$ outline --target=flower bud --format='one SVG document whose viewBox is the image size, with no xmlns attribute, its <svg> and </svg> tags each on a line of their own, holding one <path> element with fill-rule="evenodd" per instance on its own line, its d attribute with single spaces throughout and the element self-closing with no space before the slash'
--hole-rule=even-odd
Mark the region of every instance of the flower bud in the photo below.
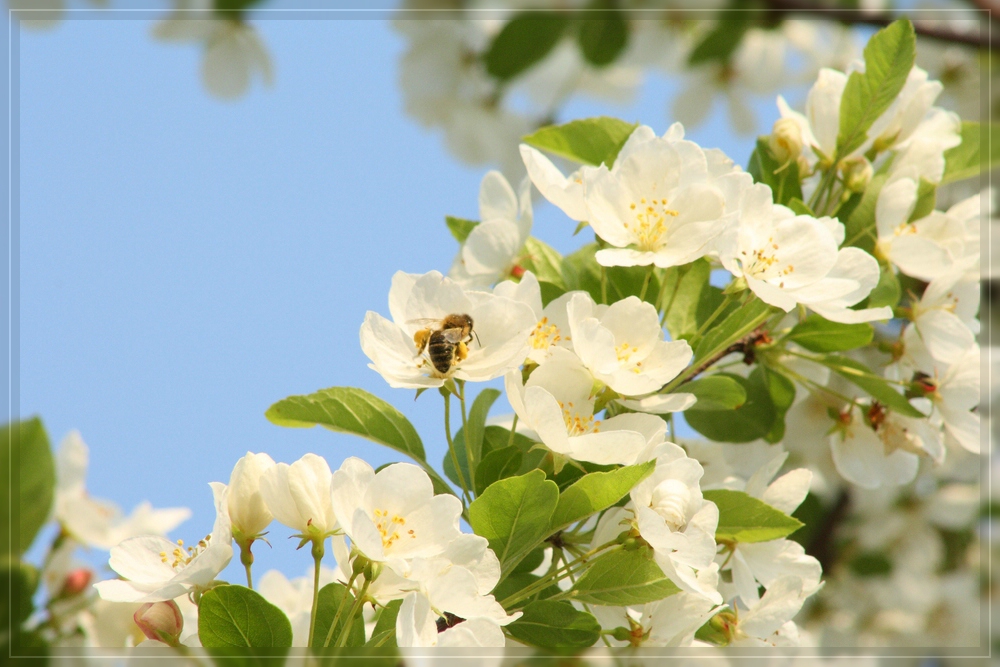
<svg viewBox="0 0 1000 667">
<path fill-rule="evenodd" d="M 326 461 L 315 454 L 307 454 L 291 465 L 280 463 L 266 469 L 260 477 L 260 492 L 267 508 L 279 522 L 311 538 L 326 535 L 336 529 L 337 524 L 330 496 L 332 474 Z"/>
<path fill-rule="evenodd" d="M 87 589 L 90 585 L 93 575 L 93 571 L 88 568 L 82 567 L 70 572 L 65 579 L 59 597 L 66 598 L 78 595 Z"/>
<path fill-rule="evenodd" d="M 840 162 L 839 169 L 846 188 L 850 191 L 856 193 L 863 192 L 869 183 L 873 175 L 873 168 L 870 162 L 862 156 L 856 156 L 858 157 L 848 158 Z"/>
<path fill-rule="evenodd" d="M 617 627 L 612 631 L 612 636 L 615 640 L 622 641 L 630 641 L 632 638 L 631 631 L 624 627 Z"/>
<path fill-rule="evenodd" d="M 183 618 L 179 608 L 175 601 L 169 600 L 143 604 L 136 612 L 133 617 L 136 624 L 148 639 L 159 641 L 174 646 L 178 644 L 180 635 L 183 628 Z"/>
<path fill-rule="evenodd" d="M 773 124 L 772 134 L 768 137 L 769 148 L 776 159 L 782 164 L 795 160 L 800 156 L 803 146 L 803 140 L 801 130 L 797 122 L 790 118 L 780 118 Z"/>
<path fill-rule="evenodd" d="M 251 540 L 260 535 L 272 521 L 273 517 L 260 493 L 260 479 L 264 473 L 276 464 L 267 454 L 256 454 L 249 452 L 239 460 L 233 468 L 228 487 L 228 507 L 234 535 Z"/>
</svg>

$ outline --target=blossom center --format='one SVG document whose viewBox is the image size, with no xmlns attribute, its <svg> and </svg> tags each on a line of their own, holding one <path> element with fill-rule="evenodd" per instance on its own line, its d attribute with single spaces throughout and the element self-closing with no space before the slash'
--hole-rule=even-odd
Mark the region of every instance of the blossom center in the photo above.
<svg viewBox="0 0 1000 667">
<path fill-rule="evenodd" d="M 550 323 L 547 317 L 543 317 L 536 325 L 529 338 L 529 342 L 533 349 L 547 349 L 562 340 L 570 340 L 568 337 L 564 339 L 561 335 L 560 329 L 554 323 Z"/>
<path fill-rule="evenodd" d="M 599 427 L 602 420 L 595 420 L 593 414 L 588 415 L 584 415 L 574 408 L 574 402 L 563 403 L 560 400 L 559 405 L 562 410 L 565 424 L 569 435 L 575 436 L 599 432 Z"/>
<path fill-rule="evenodd" d="M 659 514 L 674 532 L 685 524 L 687 520 L 687 514 L 691 501 L 691 495 L 690 490 L 686 484 L 679 480 L 669 478 L 657 486 L 653 491 L 650 503 L 650 507 Z"/>
<path fill-rule="evenodd" d="M 394 514 L 390 517 L 389 511 L 382 509 L 375 509 L 373 513 L 373 520 L 378 531 L 381 537 L 383 548 L 386 549 L 390 548 L 393 544 L 407 535 L 412 539 L 417 538 L 413 529 L 404 530 L 406 520 L 398 514 Z M 401 535 L 400 531 L 404 531 Z"/>
<path fill-rule="evenodd" d="M 679 216 L 678 211 L 667 208 L 667 199 L 648 199 L 644 197 L 638 202 L 632 202 L 629 206 L 635 217 L 632 223 L 624 222 L 625 229 L 632 233 L 640 250 L 651 251 L 658 249 L 662 244 L 662 240 L 669 230 L 668 218 Z"/>
<path fill-rule="evenodd" d="M 624 342 L 615 346 L 615 350 L 618 361 L 623 364 L 629 364 L 631 358 L 640 348 L 633 346 L 626 342 Z M 637 361 L 632 363 L 631 371 L 637 374 L 641 373 L 642 361 Z"/>
<path fill-rule="evenodd" d="M 179 539 L 175 548 L 169 553 L 165 551 L 160 552 L 161 562 L 169 564 L 175 570 L 180 570 L 187 566 L 193 559 L 202 553 L 208 548 L 211 539 L 211 535 L 207 535 L 194 546 L 185 546 L 184 541 Z"/>
<path fill-rule="evenodd" d="M 766 243 L 756 249 L 749 252 L 745 250 L 741 251 L 741 266 L 745 275 L 760 279 L 777 278 L 781 281 L 778 286 L 784 287 L 783 278 L 795 271 L 794 266 L 789 264 L 782 267 L 777 253 L 781 246 L 774 242 L 773 237 L 769 237 Z"/>
</svg>

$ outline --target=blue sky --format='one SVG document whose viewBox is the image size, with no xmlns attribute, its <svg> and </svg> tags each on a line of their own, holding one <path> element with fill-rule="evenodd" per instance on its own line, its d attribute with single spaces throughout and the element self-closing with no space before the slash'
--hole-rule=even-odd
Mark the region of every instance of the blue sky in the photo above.
<svg viewBox="0 0 1000 667">
<path fill-rule="evenodd" d="M 154 43 L 146 20 L 66 21 L 50 33 L 23 33 L 20 42 L 20 413 L 42 415 L 55 445 L 68 430 L 78 428 L 91 449 L 90 493 L 130 508 L 146 498 L 156 506 L 189 506 L 195 515 L 172 536 L 191 540 L 208 532 L 214 519 L 208 481 L 227 481 L 233 463 L 249 449 L 289 463 L 308 451 L 322 454 L 335 469 L 345 456 L 358 455 L 376 466 L 399 457 L 365 441 L 319 429 L 281 429 L 262 416 L 269 405 L 285 396 L 337 385 L 359 386 L 393 403 L 415 423 L 434 464 L 444 455 L 440 398 L 431 392 L 414 402 L 412 391 L 392 390 L 370 369 L 358 343 L 358 328 L 369 308 L 385 313 L 388 288 L 394 271 L 447 270 L 457 247 L 442 223 L 446 214 L 475 218 L 478 183 L 487 168 L 461 165 L 446 152 L 441 137 L 405 117 L 395 77 L 404 42 L 384 20 L 255 21 L 275 63 L 276 83 L 270 90 L 258 85 L 238 103 L 218 102 L 200 88 L 198 48 Z M 563 119 L 609 113 L 665 130 L 677 81 L 650 77 L 634 104 L 626 107 L 577 100 L 566 108 Z M 718 103 L 709 122 L 687 134 L 704 146 L 718 146 L 745 165 L 754 138 L 734 136 Z M 270 532 L 274 550 L 257 549 L 259 572 L 275 566 L 293 576 L 305 572 L 310 558 L 284 539 L 291 531 L 275 523 Z M 570 237 L 574 225 L 550 205 L 538 204 L 535 234 L 565 252 L 586 239 Z M 756 104 L 761 131 L 766 133 L 777 114 L 772 100 Z M 231 566 L 230 581 L 242 578 Z"/>
</svg>

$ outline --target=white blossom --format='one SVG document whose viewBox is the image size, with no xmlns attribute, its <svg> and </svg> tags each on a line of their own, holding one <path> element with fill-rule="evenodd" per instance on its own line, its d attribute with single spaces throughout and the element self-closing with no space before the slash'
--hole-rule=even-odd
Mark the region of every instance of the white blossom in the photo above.
<svg viewBox="0 0 1000 667">
<path fill-rule="evenodd" d="M 260 490 L 260 481 L 265 472 L 276 465 L 270 456 L 264 453 L 255 454 L 248 451 L 245 456 L 238 460 L 233 469 L 228 486 L 227 503 L 234 536 L 239 540 L 244 539 L 252 539 L 260 535 L 272 521 L 273 517 L 265 502 Z"/>
<path fill-rule="evenodd" d="M 609 306 L 596 304 L 587 294 L 577 294 L 566 305 L 574 350 L 595 378 L 608 385 L 611 389 L 624 396 L 642 396 L 659 390 L 682 371 L 694 356 L 687 341 L 665 341 L 656 307 L 632 295 Z"/>
<path fill-rule="evenodd" d="M 715 534 L 719 518 L 719 511 L 715 504 L 704 499 L 699 483 L 704 471 L 699 463 L 686 455 L 683 449 L 671 443 L 664 443 L 657 454 L 655 471 L 630 491 L 631 502 L 625 509 L 634 512 L 640 536 L 652 547 L 656 561 L 663 571 L 681 590 L 701 595 L 715 604 L 722 603 L 722 596 L 702 578 L 697 577 L 697 571 L 718 567 L 713 563 L 716 553 Z"/>
<path fill-rule="evenodd" d="M 175 599 L 197 590 L 205 590 L 228 564 L 233 555 L 231 530 L 226 501 L 226 485 L 217 482 L 211 484 L 215 500 L 216 518 L 212 533 L 192 547 L 186 547 L 181 540 L 175 543 L 158 536 L 132 537 L 111 549 L 109 566 L 123 578 L 96 582 L 95 587 L 103 599 L 115 602 L 129 602 L 144 603 Z"/>
<path fill-rule="evenodd" d="M 390 385 L 397 388 L 439 387 L 450 377 L 471 381 L 486 381 L 502 375 L 509 370 L 520 366 L 528 354 L 528 339 L 537 321 L 530 307 L 517 301 L 483 292 L 465 291 L 458 284 L 436 271 L 421 275 L 398 272 L 394 275 L 389 296 L 390 321 L 377 313 L 369 311 L 361 328 L 361 347 L 372 362 L 369 366 L 381 374 Z M 466 314 L 472 318 L 474 336 L 467 346 L 468 356 L 456 362 L 447 373 L 439 372 L 427 357 L 427 352 L 419 353 L 413 335 L 428 327 L 427 320 L 440 320 L 451 314 Z"/>
<path fill-rule="evenodd" d="M 480 222 L 473 228 L 459 250 L 448 276 L 467 289 L 487 289 L 511 273 L 530 233 L 532 224 L 532 212 L 530 192 L 530 181 L 524 180 L 517 195 L 503 176 L 498 171 L 489 171 L 482 180 L 479 194 Z"/>
<path fill-rule="evenodd" d="M 438 556 L 459 536 L 459 518 L 462 512 L 462 502 L 450 494 L 434 495 L 432 483 L 427 473 L 415 465 L 403 463 L 391 464 L 377 473 L 370 465 L 355 457 L 349 457 L 333 475 L 330 494 L 334 511 L 346 536 L 351 540 L 353 547 L 372 561 L 385 563 L 403 577 L 409 572 L 411 558 Z"/>
<path fill-rule="evenodd" d="M 553 452 L 576 460 L 604 464 L 618 463 L 627 465 L 646 460 L 653 447 L 663 441 L 666 425 L 660 417 L 644 414 L 622 414 L 601 420 L 594 417 L 595 398 L 592 394 L 594 378 L 573 353 L 561 348 L 552 348 L 550 359 L 534 370 L 526 383 L 522 384 L 521 373 L 515 370 L 505 375 L 505 389 L 511 405 L 523 424 L 533 430 L 544 445 Z"/>
<path fill-rule="evenodd" d="M 292 464 L 279 463 L 265 470 L 260 478 L 260 496 L 276 520 L 297 531 L 300 535 L 322 537 L 339 529 L 330 498 L 332 473 L 326 460 L 314 454 L 307 454 Z"/>
</svg>

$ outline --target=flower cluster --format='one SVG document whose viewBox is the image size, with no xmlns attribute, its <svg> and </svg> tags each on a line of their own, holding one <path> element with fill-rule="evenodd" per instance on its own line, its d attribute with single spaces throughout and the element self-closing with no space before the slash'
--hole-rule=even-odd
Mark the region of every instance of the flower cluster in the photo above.
<svg viewBox="0 0 1000 667">
<path fill-rule="evenodd" d="M 388 296 L 389 318 L 370 310 L 360 327 L 360 347 L 391 388 L 438 392 L 444 402 L 444 475 L 434 470 L 415 427 L 386 401 L 354 387 L 334 387 L 276 402 L 265 414 L 277 426 L 322 426 L 371 439 L 414 460 L 378 468 L 350 456 L 335 470 L 315 453 L 288 464 L 251 452 L 237 462 L 227 484 L 212 483 L 217 518 L 211 535 L 191 546 L 160 537 L 186 514 L 143 508 L 128 520 L 113 514 L 96 525 L 81 483 L 86 449 L 71 435 L 61 456 L 56 512 L 67 537 L 111 547 L 110 564 L 121 578 L 95 583 L 104 605 L 125 605 L 147 645 L 226 647 L 219 624 L 252 642 L 265 624 L 271 647 L 307 646 L 316 653 L 342 648 L 503 647 L 512 644 L 585 650 L 594 646 L 801 646 L 853 637 L 859 644 L 914 643 L 922 636 L 973 644 L 974 613 L 961 603 L 975 590 L 980 422 L 977 272 L 982 199 L 977 196 L 935 211 L 937 189 L 970 170 L 967 129 L 955 115 L 933 105 L 942 87 L 914 64 L 913 27 L 901 20 L 874 35 L 861 61 L 820 71 L 801 114 L 779 98 L 780 117 L 770 135 L 759 139 L 746 172 L 721 151 L 690 142 L 679 122 L 660 135 L 650 128 L 603 117 L 552 127 L 517 147 L 528 176 L 515 189 L 500 172 L 488 172 L 479 189 L 480 220 L 447 219 L 460 246 L 449 273 L 395 274 Z M 292 529 L 313 558 L 312 581 L 268 572 L 253 591 L 254 548 L 274 520 Z M 595 239 L 566 256 L 532 236 L 532 186 Z M 67 565 L 51 566 L 52 589 L 71 599 L 89 584 Z M 216 580 L 236 554 L 246 571 L 246 588 Z M 567 176 L 545 151 L 580 165 Z M 453 56 L 444 37 L 426 57 Z M 488 416 L 504 394 L 513 414 Z M 427 103 L 422 113 L 447 113 L 444 105 Z M 459 77 L 445 84 L 463 89 L 476 83 Z M 472 398 L 467 392 L 476 382 L 493 382 Z"/>
</svg>

